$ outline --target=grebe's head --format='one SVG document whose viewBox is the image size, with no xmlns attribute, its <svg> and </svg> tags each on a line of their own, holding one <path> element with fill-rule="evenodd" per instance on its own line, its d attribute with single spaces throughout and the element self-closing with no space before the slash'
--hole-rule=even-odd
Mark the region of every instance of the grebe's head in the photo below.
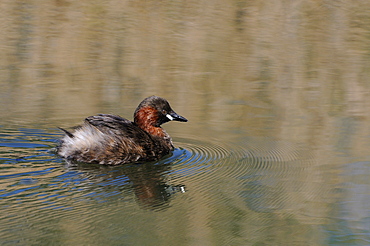
<svg viewBox="0 0 370 246">
<path fill-rule="evenodd" d="M 174 120 L 174 121 L 187 122 L 187 119 L 179 115 L 173 111 L 169 104 L 167 100 L 163 98 L 155 96 L 150 96 L 152 97 L 145 98 L 139 105 L 135 111 L 134 116 L 134 122 L 142 127 L 151 126 L 159 127 L 162 124 Z"/>
</svg>

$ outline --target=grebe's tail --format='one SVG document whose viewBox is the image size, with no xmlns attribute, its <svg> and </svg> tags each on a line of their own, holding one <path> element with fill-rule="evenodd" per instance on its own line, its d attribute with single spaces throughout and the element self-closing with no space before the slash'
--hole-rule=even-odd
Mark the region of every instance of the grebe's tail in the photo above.
<svg viewBox="0 0 370 246">
<path fill-rule="evenodd" d="M 68 137 L 73 138 L 74 138 L 74 135 L 70 132 L 60 127 L 57 127 L 64 132 Z"/>
</svg>

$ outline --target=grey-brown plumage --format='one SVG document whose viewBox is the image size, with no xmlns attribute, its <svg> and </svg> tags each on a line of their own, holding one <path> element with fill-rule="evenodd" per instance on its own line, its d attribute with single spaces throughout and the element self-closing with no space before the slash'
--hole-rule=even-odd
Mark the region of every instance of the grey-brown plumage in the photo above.
<svg viewBox="0 0 370 246">
<path fill-rule="evenodd" d="M 176 114 L 165 99 L 153 96 L 143 100 L 135 111 L 133 122 L 116 115 L 103 114 L 87 117 L 82 125 L 75 128 L 74 132 L 72 132 L 62 129 L 66 134 L 61 140 L 60 146 L 56 149 L 59 155 L 71 161 L 114 165 L 126 163 L 157 160 L 171 152 L 174 148 L 170 136 L 159 125 L 172 120 L 187 122 L 185 118 Z"/>
</svg>

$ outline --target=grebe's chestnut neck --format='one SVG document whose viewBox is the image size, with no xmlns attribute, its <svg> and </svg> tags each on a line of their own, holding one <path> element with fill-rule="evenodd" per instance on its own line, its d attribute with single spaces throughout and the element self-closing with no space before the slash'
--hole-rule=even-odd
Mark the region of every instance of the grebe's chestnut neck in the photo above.
<svg viewBox="0 0 370 246">
<path fill-rule="evenodd" d="M 153 135 L 159 136 L 163 136 L 163 129 L 159 126 L 165 123 L 173 120 L 176 121 L 187 122 L 187 119 L 179 115 L 173 111 L 169 104 L 167 100 L 156 96 L 152 96 L 145 99 L 141 102 L 137 108 L 134 113 L 134 122 L 142 129 L 148 132 Z"/>
</svg>

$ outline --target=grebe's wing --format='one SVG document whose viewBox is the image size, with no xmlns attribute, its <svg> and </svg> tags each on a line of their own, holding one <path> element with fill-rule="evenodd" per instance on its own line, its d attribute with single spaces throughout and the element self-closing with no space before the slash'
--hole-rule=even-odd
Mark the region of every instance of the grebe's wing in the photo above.
<svg viewBox="0 0 370 246">
<path fill-rule="evenodd" d="M 104 114 L 100 114 L 88 117 L 85 119 L 85 123 L 92 125 L 100 131 L 104 133 L 112 136 L 129 138 L 136 139 L 136 141 L 143 141 L 147 142 L 147 141 L 151 142 L 151 137 L 144 131 L 131 121 L 116 115 Z"/>
<path fill-rule="evenodd" d="M 100 129 L 101 128 L 107 128 L 111 129 L 120 128 L 123 126 L 132 124 L 132 122 L 126 119 L 116 115 L 104 114 L 97 114 L 99 115 L 91 116 L 86 118 L 85 121 L 86 122 Z"/>
</svg>

